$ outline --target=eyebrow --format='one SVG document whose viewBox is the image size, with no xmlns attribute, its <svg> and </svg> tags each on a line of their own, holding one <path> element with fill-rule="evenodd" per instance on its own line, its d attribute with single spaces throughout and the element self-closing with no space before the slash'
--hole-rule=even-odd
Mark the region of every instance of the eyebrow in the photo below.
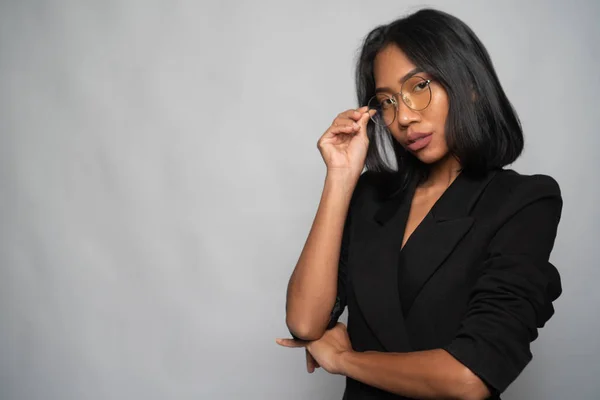
<svg viewBox="0 0 600 400">
<path fill-rule="evenodd" d="M 423 72 L 423 69 L 417 67 L 410 71 L 402 77 L 400 78 L 398 82 L 402 85 L 405 81 L 418 73 Z M 386 92 L 394 92 L 394 90 L 388 87 L 379 87 L 375 89 L 375 93 Z"/>
</svg>

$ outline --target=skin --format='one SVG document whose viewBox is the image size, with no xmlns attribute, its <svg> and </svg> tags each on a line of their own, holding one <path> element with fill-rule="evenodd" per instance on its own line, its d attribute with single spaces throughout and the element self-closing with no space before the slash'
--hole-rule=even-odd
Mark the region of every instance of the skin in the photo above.
<svg viewBox="0 0 600 400">
<path fill-rule="evenodd" d="M 309 373 L 320 367 L 330 373 L 343 375 L 390 392 L 410 397 L 433 399 L 441 398 L 464 399 L 484 399 L 490 395 L 487 386 L 470 370 L 442 349 L 405 353 L 359 352 L 353 351 L 345 325 L 339 322 L 332 330 L 323 331 L 328 314 L 318 316 L 319 323 L 304 324 L 320 328 L 306 331 L 304 336 L 312 340 L 276 339 L 279 345 L 292 348 L 305 347 L 307 369 Z M 366 134 L 366 126 L 369 116 L 367 107 L 345 111 L 337 116 L 330 127 L 319 140 L 318 147 L 328 168 L 328 175 L 321 204 L 313 228 L 303 252 L 314 252 L 314 258 L 311 262 L 300 260 L 292 276 L 288 290 L 288 319 L 301 320 L 297 315 L 304 309 L 313 314 L 323 307 L 321 302 L 319 306 L 308 303 L 313 294 L 294 295 L 290 288 L 316 286 L 325 279 L 331 279 L 331 284 L 325 288 L 334 287 L 331 276 L 314 277 L 324 270 L 333 271 L 333 263 L 328 264 L 329 269 L 322 267 L 309 272 L 309 265 L 318 265 L 324 256 L 316 250 L 318 246 L 310 245 L 311 236 L 324 232 L 326 223 L 319 220 L 321 212 L 323 219 L 339 225 L 343 218 L 333 217 L 328 205 L 335 193 L 346 193 L 337 197 L 347 200 L 362 170 L 369 141 Z M 450 154 L 445 137 L 445 126 L 449 105 L 447 93 L 435 79 L 431 83 L 432 97 L 429 107 L 420 111 L 411 110 L 401 100 L 395 122 L 388 128 L 392 137 L 405 148 L 416 133 L 432 133 L 432 141 L 425 148 L 412 152 L 418 159 L 431 166 L 430 177 L 417 188 L 413 199 L 402 246 L 443 193 L 459 174 L 460 162 Z M 389 94 L 398 93 L 401 87 L 401 78 L 415 70 L 415 66 L 397 46 L 389 45 L 376 56 L 374 66 L 376 88 L 389 88 Z M 338 238 L 326 244 L 339 250 Z M 328 254 L 334 261 L 339 254 L 332 251 Z M 432 78 L 421 72 L 417 74 L 426 79 Z M 327 235 L 323 233 L 320 240 L 324 241 Z"/>
<path fill-rule="evenodd" d="M 460 164 L 458 160 L 450 154 L 445 135 L 445 126 L 449 108 L 448 96 L 444 88 L 433 79 L 430 85 L 432 94 L 431 101 L 428 107 L 423 110 L 415 111 L 409 108 L 403 101 L 399 101 L 399 109 L 395 120 L 388 128 L 393 138 L 422 162 L 431 165 L 431 173 L 429 179 L 418 187 L 413 199 L 402 246 L 407 242 L 412 233 L 447 188 L 459 174 Z M 390 45 L 385 48 L 376 56 L 374 64 L 374 72 L 376 88 L 390 88 L 386 93 L 391 95 L 400 91 L 402 79 L 417 68 L 398 47 Z M 432 133 L 432 139 L 428 146 L 417 151 L 413 151 L 407 148 L 410 141 L 418 133 Z M 432 79 L 430 75 L 420 72 L 415 75 L 428 79 Z"/>
</svg>

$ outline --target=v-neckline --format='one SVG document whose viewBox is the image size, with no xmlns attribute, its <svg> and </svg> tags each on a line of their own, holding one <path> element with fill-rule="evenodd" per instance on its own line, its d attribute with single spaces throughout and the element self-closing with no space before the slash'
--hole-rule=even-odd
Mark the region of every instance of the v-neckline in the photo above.
<svg viewBox="0 0 600 400">
<path fill-rule="evenodd" d="M 435 209 L 444 199 L 449 191 L 455 184 L 462 174 L 461 171 L 433 204 L 409 236 L 404 244 L 402 244 L 406 235 L 406 229 L 412 207 L 413 200 L 418 186 L 418 179 L 414 178 L 407 192 L 402 206 L 404 213 L 403 220 L 401 245 L 400 252 L 403 252 L 406 247 L 411 241 L 411 240 L 427 219 L 433 218 Z"/>
</svg>

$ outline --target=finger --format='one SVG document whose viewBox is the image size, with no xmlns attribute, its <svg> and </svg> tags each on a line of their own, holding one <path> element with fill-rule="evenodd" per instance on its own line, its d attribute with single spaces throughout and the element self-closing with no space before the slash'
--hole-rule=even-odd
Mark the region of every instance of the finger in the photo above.
<svg viewBox="0 0 600 400">
<path fill-rule="evenodd" d="M 331 126 L 334 127 L 338 128 L 336 127 L 352 126 L 357 123 L 358 119 L 361 119 L 359 118 L 355 119 L 346 117 L 339 117 L 334 120 Z M 358 129 L 358 125 L 356 125 L 356 129 Z"/>
<path fill-rule="evenodd" d="M 360 129 L 360 125 L 358 123 L 352 122 L 353 123 L 348 123 L 343 125 L 333 126 L 332 126 L 328 129 L 327 133 L 331 135 L 346 134 L 351 134 L 356 133 Z"/>
<path fill-rule="evenodd" d="M 333 126 L 341 126 L 354 123 L 359 123 L 365 113 L 369 112 L 369 117 L 375 114 L 376 110 L 374 109 L 369 110 L 367 105 L 354 110 L 349 110 L 345 112 L 340 114 L 333 122 Z"/>
<path fill-rule="evenodd" d="M 375 110 L 369 110 L 368 112 L 364 112 L 362 113 L 360 118 L 357 123 L 360 127 L 360 131 L 365 131 L 366 133 L 366 127 L 371 117 L 375 114 Z"/>
<path fill-rule="evenodd" d="M 354 121 L 358 122 L 362 117 L 364 113 L 365 113 L 369 110 L 368 107 L 369 106 L 364 106 L 355 110 L 351 117 Z"/>
<path fill-rule="evenodd" d="M 306 346 L 307 342 L 300 341 L 292 339 L 289 339 L 280 338 L 276 339 L 277 344 L 281 345 L 281 346 L 293 348 L 304 347 Z"/>
<path fill-rule="evenodd" d="M 357 118 L 353 117 L 342 116 L 335 119 L 332 125 L 334 126 L 338 126 L 351 125 L 355 123 L 360 119 L 361 113 L 357 113 L 359 114 L 355 117 Z"/>
<path fill-rule="evenodd" d="M 306 359 L 307 371 L 309 373 L 313 373 L 315 369 L 315 362 L 313 358 L 309 352 L 307 351 L 309 350 L 305 350 Z"/>
<path fill-rule="evenodd" d="M 359 125 L 359 129 L 355 132 L 360 136 L 368 137 L 367 136 L 367 125 L 372 116 L 374 115 L 376 111 L 374 110 L 369 110 L 362 113 L 360 118 L 357 122 L 357 123 Z"/>
<path fill-rule="evenodd" d="M 308 358 L 309 356 L 309 360 L 310 358 L 312 364 L 315 368 L 319 368 L 320 366 L 318 362 L 316 360 L 308 350 L 308 349 L 305 350 Z"/>
<path fill-rule="evenodd" d="M 315 358 L 311 356 L 313 355 L 310 356 L 313 358 L 313 363 L 315 367 L 315 369 L 318 368 L 320 368 L 320 364 L 314 359 Z"/>
<path fill-rule="evenodd" d="M 367 111 L 367 107 L 362 107 L 355 110 L 351 111 L 350 110 L 348 117 L 354 121 L 358 121 L 361 117 L 362 114 Z"/>
<path fill-rule="evenodd" d="M 338 120 L 338 125 L 340 121 L 346 119 L 350 119 L 354 121 L 358 121 L 360 118 L 362 113 L 367 112 L 365 111 L 369 108 L 365 106 L 357 109 L 350 109 L 343 112 L 339 114 L 336 120 Z"/>
<path fill-rule="evenodd" d="M 355 122 L 351 120 L 348 120 L 344 122 L 346 123 L 339 124 L 335 128 L 339 128 L 344 131 L 348 131 L 352 132 L 357 131 L 361 128 L 358 122 Z"/>
<path fill-rule="evenodd" d="M 320 365 L 308 350 L 307 348 L 306 350 L 307 360 L 311 360 L 310 361 L 312 367 L 310 373 L 312 373 L 315 369 L 320 368 Z"/>
</svg>

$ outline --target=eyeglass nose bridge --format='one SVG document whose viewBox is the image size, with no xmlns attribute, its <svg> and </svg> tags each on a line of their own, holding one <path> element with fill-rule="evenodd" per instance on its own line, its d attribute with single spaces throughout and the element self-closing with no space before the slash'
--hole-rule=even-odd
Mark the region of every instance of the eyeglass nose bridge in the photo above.
<svg viewBox="0 0 600 400">
<path fill-rule="evenodd" d="M 412 114 L 420 110 L 414 109 L 410 104 L 410 98 L 401 91 L 392 95 L 393 103 L 395 110 L 394 114 L 394 118 L 388 126 L 395 122 L 396 120 L 400 118 L 400 110 L 401 106 L 400 103 L 403 103 L 406 107 Z M 402 99 L 401 101 L 398 99 Z"/>
</svg>

